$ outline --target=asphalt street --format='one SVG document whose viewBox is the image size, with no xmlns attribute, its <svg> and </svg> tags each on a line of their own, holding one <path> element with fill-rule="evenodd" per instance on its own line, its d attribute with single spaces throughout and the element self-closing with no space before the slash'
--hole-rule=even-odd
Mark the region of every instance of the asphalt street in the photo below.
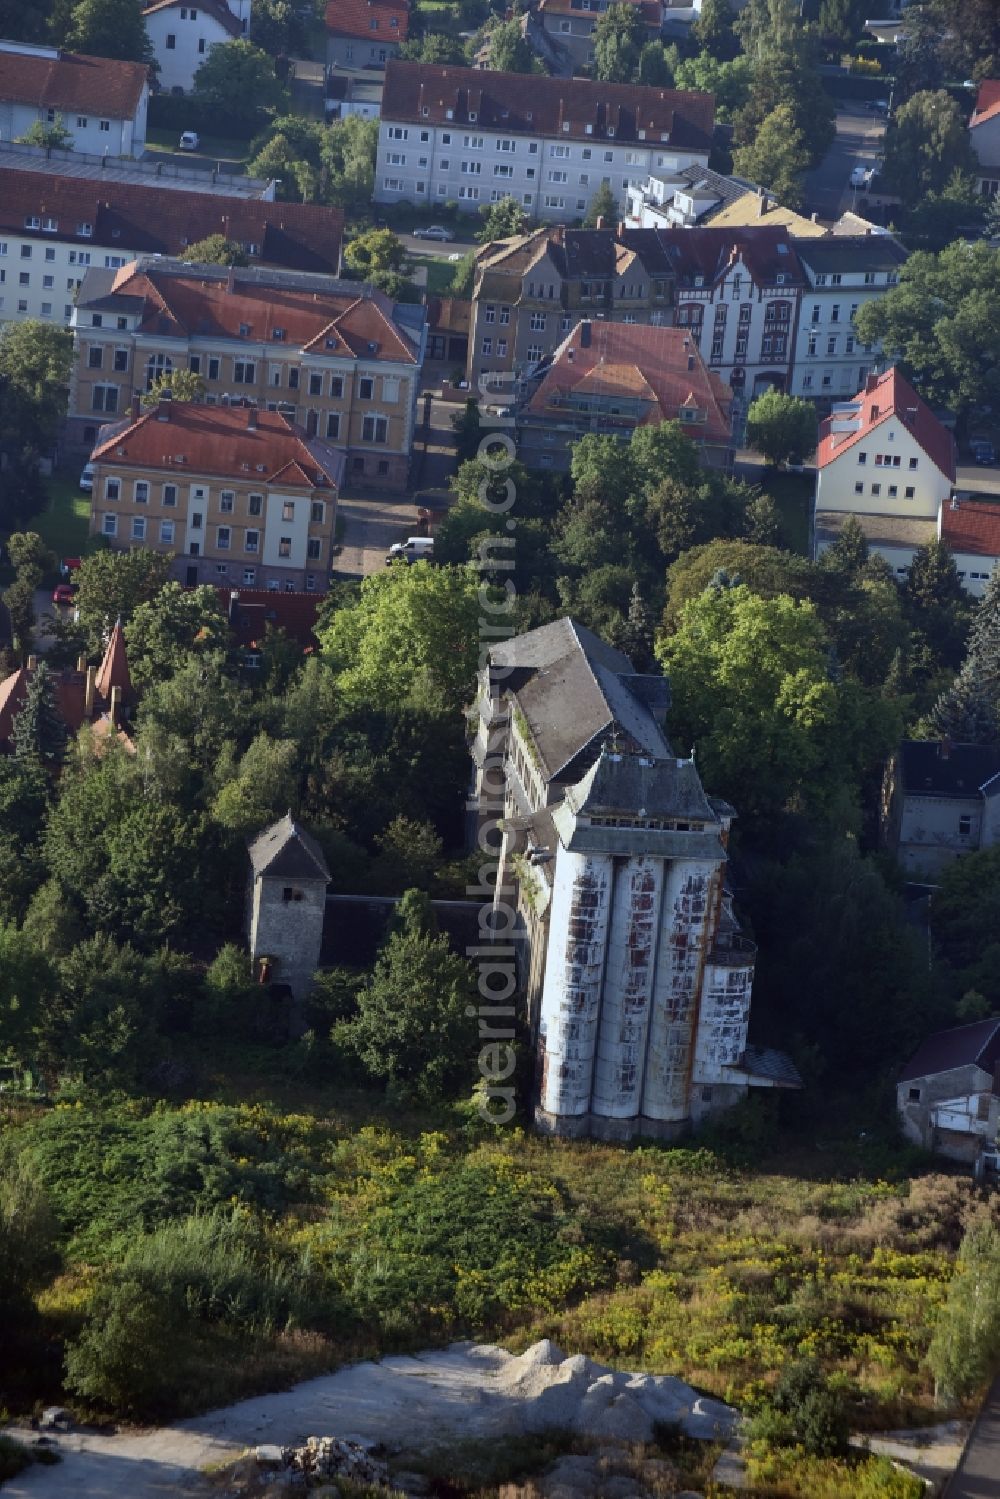
<svg viewBox="0 0 1000 1499">
<path fill-rule="evenodd" d="M 973 1429 L 959 1465 L 945 1491 L 945 1499 L 1000 1499 L 1000 1379 L 993 1384 Z"/>
<path fill-rule="evenodd" d="M 807 212 L 816 212 L 823 219 L 835 219 L 841 212 L 856 208 L 863 214 L 863 201 L 859 209 L 857 200 L 862 198 L 849 185 L 850 173 L 856 165 L 872 166 L 881 151 L 886 122 L 871 114 L 861 102 L 842 106 L 836 117 L 837 136 L 820 165 L 807 175 L 805 181 L 805 208 Z"/>
</svg>

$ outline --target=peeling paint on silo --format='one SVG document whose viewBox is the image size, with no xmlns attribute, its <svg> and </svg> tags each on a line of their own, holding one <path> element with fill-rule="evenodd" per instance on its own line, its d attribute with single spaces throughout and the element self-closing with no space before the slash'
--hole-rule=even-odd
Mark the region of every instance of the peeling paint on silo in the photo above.
<svg viewBox="0 0 1000 1499">
<path fill-rule="evenodd" d="M 708 962 L 704 975 L 702 999 L 695 1043 L 694 1082 L 704 1085 L 725 1080 L 724 1067 L 737 1065 L 746 1047 L 753 977 L 753 964 L 722 963 Z"/>
<path fill-rule="evenodd" d="M 602 1009 L 593 1084 L 593 1112 L 615 1118 L 638 1118 L 655 967 L 663 878 L 663 862 L 640 856 L 619 863 L 615 876 Z"/>
<path fill-rule="evenodd" d="M 549 940 L 542 1000 L 542 1016 L 546 1055 L 539 1101 L 543 1109 L 553 1115 L 574 1116 L 590 1112 L 592 1079 L 603 984 L 613 877 L 612 859 L 608 856 L 567 853 L 556 866 L 552 896 Z"/>
<path fill-rule="evenodd" d="M 712 864 L 671 865 L 662 904 L 659 955 L 655 973 L 650 1032 L 641 1110 L 645 1117 L 663 1121 L 679 1121 L 689 1117 L 689 1085 L 697 1010 L 698 989 L 712 890 Z"/>
</svg>

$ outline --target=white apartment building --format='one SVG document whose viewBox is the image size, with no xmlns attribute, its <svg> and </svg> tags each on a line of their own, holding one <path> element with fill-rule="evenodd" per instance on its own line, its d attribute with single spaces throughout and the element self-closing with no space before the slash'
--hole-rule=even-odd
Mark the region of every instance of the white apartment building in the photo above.
<svg viewBox="0 0 1000 1499">
<path fill-rule="evenodd" d="M 795 348 L 792 394 L 812 399 L 843 400 L 862 387 L 879 354 L 879 347 L 862 345 L 855 332 L 854 319 L 861 306 L 883 295 L 897 280 L 908 253 L 888 233 L 857 236 L 836 236 L 796 241 L 796 249 L 805 279 L 802 308 Z"/>
<path fill-rule="evenodd" d="M 545 222 L 570 222 L 584 217 L 599 186 L 607 184 L 622 203 L 630 180 L 657 170 L 674 171 L 689 165 L 707 165 L 714 123 L 714 101 L 709 95 L 654 88 L 393 61 L 387 63 L 373 197 L 378 203 L 413 202 L 433 213 L 435 205 L 451 202 L 473 214 L 510 195 L 531 215 Z"/>
<path fill-rule="evenodd" d="M 70 136 L 73 149 L 110 157 L 142 157 L 145 147 L 149 91 L 148 70 L 144 64 L 92 57 L 20 42 L 0 41 L 0 141 L 10 142 L 25 134 L 34 124 L 53 125 L 60 123 Z"/>
<path fill-rule="evenodd" d="M 147 31 L 159 69 L 158 84 L 164 92 L 179 94 L 191 91 L 195 75 L 213 47 L 247 35 L 250 27 L 251 0 L 198 0 L 197 5 L 181 4 L 179 0 L 153 0 L 142 8 Z"/>
<path fill-rule="evenodd" d="M 952 436 L 895 367 L 880 375 L 870 375 L 852 401 L 836 404 L 830 417 L 821 426 L 816 458 L 817 476 L 812 547 L 816 558 L 836 540 L 848 516 L 854 516 L 862 526 L 871 548 L 880 553 L 900 577 L 905 577 L 916 549 L 938 537 L 940 511 L 948 503 L 955 480 L 955 450 Z"/>
<path fill-rule="evenodd" d="M 969 122 L 970 143 L 979 165 L 977 176 L 977 187 L 980 193 L 988 197 L 995 197 L 1000 191 L 1000 79 L 987 79 L 980 82 L 975 110 Z"/>
<path fill-rule="evenodd" d="M 242 246 L 255 263 L 337 276 L 343 220 L 340 210 L 314 205 L 273 202 L 266 196 L 247 196 L 248 179 L 223 179 L 204 173 L 188 177 L 159 175 L 136 164 L 103 169 L 98 158 L 88 162 L 62 152 L 63 160 L 45 160 L 43 153 L 0 147 L 0 323 L 31 318 L 68 326 L 81 283 L 90 268 L 116 270 L 143 254 L 182 255 L 186 247 L 217 233 Z M 257 194 L 273 194 L 273 184 L 257 182 Z"/>
</svg>

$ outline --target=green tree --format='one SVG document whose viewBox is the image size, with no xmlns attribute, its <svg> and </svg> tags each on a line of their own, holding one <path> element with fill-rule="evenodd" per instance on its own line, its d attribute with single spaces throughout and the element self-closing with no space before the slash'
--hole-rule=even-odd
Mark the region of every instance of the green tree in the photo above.
<svg viewBox="0 0 1000 1499">
<path fill-rule="evenodd" d="M 456 434 L 457 457 L 460 463 L 475 459 L 481 439 L 482 427 L 478 401 L 470 397 L 466 401 L 462 412 L 452 416 L 452 425 Z"/>
<path fill-rule="evenodd" d="M 53 960 L 66 956 L 86 935 L 74 903 L 57 880 L 49 879 L 42 884 L 34 894 L 25 915 L 22 929 L 25 939 L 47 958 Z"/>
<path fill-rule="evenodd" d="M 409 37 L 399 48 L 399 55 L 403 60 L 442 65 L 456 64 L 462 66 L 465 62 L 465 49 L 459 39 L 440 32 L 425 32 L 421 37 Z"/>
<path fill-rule="evenodd" d="M 240 761 L 236 775 L 222 786 L 212 807 L 212 816 L 223 826 L 237 834 L 247 836 L 270 824 L 298 803 L 298 746 L 290 740 L 276 739 L 264 732 L 257 735 Z"/>
<path fill-rule="evenodd" d="M 406 255 L 405 249 L 397 236 L 389 229 L 372 229 L 358 236 L 345 245 L 343 256 L 346 266 L 359 277 L 381 288 L 398 286 Z"/>
<path fill-rule="evenodd" d="M 106 935 L 85 939 L 58 963 L 59 993 L 38 1024 L 39 1049 L 45 1066 L 53 1073 L 67 1071 L 84 1079 L 91 1087 L 134 1081 L 140 1066 L 150 1059 L 153 1034 L 149 979 L 141 956 L 128 945 L 121 946 Z"/>
<path fill-rule="evenodd" d="M 515 197 L 508 195 L 480 210 L 485 220 L 476 237 L 482 243 L 514 238 L 524 233 L 527 225 L 527 216 Z"/>
<path fill-rule="evenodd" d="M 699 50 L 710 54 L 721 62 L 731 60 L 738 50 L 738 42 L 733 29 L 735 17 L 729 0 L 703 0 L 701 10 L 691 29 L 691 36 Z"/>
<path fill-rule="evenodd" d="M 953 554 L 945 542 L 935 540 L 918 548 L 915 552 L 904 584 L 903 595 L 908 617 L 926 639 L 936 659 L 954 668 L 960 660 L 972 610 L 972 602 L 959 577 Z"/>
<path fill-rule="evenodd" d="M 815 403 L 771 389 L 754 399 L 748 410 L 746 435 L 749 446 L 762 453 L 770 464 L 799 463 L 813 454 L 817 439 L 817 417 Z"/>
<path fill-rule="evenodd" d="M 942 192 L 955 171 L 971 173 L 974 169 L 974 156 L 969 141 L 966 119 L 948 92 L 940 90 L 918 92 L 897 110 L 887 130 L 885 145 L 885 163 L 882 172 L 886 185 L 907 203 L 917 203 L 928 194 Z"/>
<path fill-rule="evenodd" d="M 320 635 L 324 656 L 334 671 L 343 701 L 377 704 L 424 701 L 439 708 L 460 709 L 472 687 L 478 658 L 479 580 L 472 569 L 415 564 L 394 566 L 364 579 L 358 603 L 340 610 Z"/>
<path fill-rule="evenodd" d="M 966 654 L 961 671 L 952 686 L 939 699 L 930 717 L 931 731 L 959 742 L 990 744 L 1000 738 L 1000 573 L 994 572 L 972 618 Z"/>
<path fill-rule="evenodd" d="M 133 0 L 80 0 L 73 10 L 64 45 L 69 49 L 91 55 L 136 62 L 152 62 L 153 54 L 141 8 L 136 6 Z"/>
<path fill-rule="evenodd" d="M 957 997 L 974 988 L 986 999 L 989 1013 L 1000 1006 L 1000 928 L 997 923 L 1000 912 L 1000 854 L 995 846 L 971 852 L 945 865 L 932 899 L 931 923 L 939 974 L 947 988 Z"/>
<path fill-rule="evenodd" d="M 797 124 L 795 110 L 790 103 L 781 103 L 761 121 L 752 140 L 734 150 L 733 160 L 736 173 L 770 189 L 784 206 L 795 209 L 801 206 L 803 199 L 802 175 L 810 164 L 810 153 L 804 134 Z"/>
<path fill-rule="evenodd" d="M 599 17 L 594 32 L 594 53 L 593 76 L 600 81 L 614 83 L 630 83 L 636 73 L 645 36 L 642 20 L 636 6 L 626 3 L 610 5 Z"/>
<path fill-rule="evenodd" d="M 254 43 L 271 57 L 288 56 L 292 54 L 307 55 L 302 49 L 308 46 L 308 38 L 305 26 L 291 0 L 254 0 L 252 26 Z"/>
<path fill-rule="evenodd" d="M 1000 1368 L 1000 1230 L 988 1218 L 978 1218 L 966 1230 L 959 1252 L 955 1274 L 949 1286 L 947 1299 L 939 1314 L 928 1353 L 928 1361 L 939 1397 L 948 1400 L 962 1400 L 982 1390 Z"/>
<path fill-rule="evenodd" d="M 12 633 L 19 655 L 23 658 L 30 649 L 35 616 L 34 600 L 44 575 L 55 564 L 52 555 L 36 532 L 14 532 L 9 536 L 7 544 L 8 554 L 15 570 L 15 580 L 4 592 L 3 596 L 10 620 Z"/>
<path fill-rule="evenodd" d="M 210 104 L 234 119 L 244 120 L 262 110 L 277 110 L 286 102 L 287 92 L 283 84 L 276 78 L 273 60 L 250 40 L 239 38 L 213 46 L 195 74 L 192 92 L 195 99 Z"/>
<path fill-rule="evenodd" d="M 216 264 L 233 267 L 240 267 L 248 265 L 248 256 L 241 246 L 229 240 L 222 233 L 216 233 L 187 246 L 183 258 L 187 261 L 202 264 Z"/>
<path fill-rule="evenodd" d="M 452 952 L 446 938 L 425 935 L 393 934 L 381 951 L 372 974 L 358 992 L 358 1017 L 337 1029 L 334 1037 L 354 1050 L 373 1077 L 412 1092 L 429 1103 L 455 1094 L 473 1081 L 477 1043 L 474 972 L 469 964 Z"/>
<path fill-rule="evenodd" d="M 156 681 L 162 681 L 172 675 L 189 654 L 206 655 L 225 650 L 228 643 L 228 624 L 214 587 L 206 585 L 187 590 L 175 581 L 169 581 L 150 599 L 137 605 L 125 630 L 130 673 L 134 683 L 140 689 Z"/>
<path fill-rule="evenodd" d="M 40 119 L 33 122 L 24 133 L 15 139 L 17 143 L 47 149 L 59 150 L 69 148 L 73 141 L 73 134 L 66 127 L 64 117 L 58 112 L 53 121 L 49 122 Z"/>
<path fill-rule="evenodd" d="M 379 851 L 375 873 L 379 883 L 390 894 L 412 887 L 429 888 L 434 884 L 435 876 L 442 860 L 442 840 L 429 822 L 419 822 L 411 818 L 397 816 L 375 840 Z"/>
<path fill-rule="evenodd" d="M 50 4 L 47 0 L 0 0 L 0 35 L 9 40 L 33 43 L 43 43 L 46 39 L 46 26 Z"/>
<path fill-rule="evenodd" d="M 202 376 L 186 369 L 178 368 L 168 373 L 164 372 L 156 376 L 149 388 L 141 397 L 142 406 L 146 409 L 159 404 L 165 395 L 172 401 L 186 403 L 195 403 L 200 401 L 205 393 L 206 385 Z"/>
<path fill-rule="evenodd" d="M 602 182 L 591 197 L 584 221 L 584 228 L 597 228 L 599 221 L 603 227 L 611 227 L 618 223 L 619 209 L 618 201 L 610 185 Z"/>
<path fill-rule="evenodd" d="M 674 87 L 674 78 L 667 62 L 662 41 L 647 41 L 642 47 L 638 64 L 638 82 L 645 86 L 669 88 Z"/>
<path fill-rule="evenodd" d="M 815 33 L 804 26 L 797 0 L 750 0 L 735 24 L 752 71 L 752 84 L 749 98 L 735 120 L 734 146 L 745 149 L 752 147 L 766 119 L 783 106 L 790 108 L 797 155 L 803 143 L 809 165 L 818 162 L 827 150 L 835 134 L 833 101 L 825 92 L 817 66 Z M 769 157 L 772 162 L 780 160 L 779 142 L 773 129 Z"/>
<path fill-rule="evenodd" d="M 970 409 L 983 403 L 1000 403 L 1000 251 L 982 241 L 971 244 L 957 242 L 935 255 L 918 251 L 900 268 L 899 283 L 879 298 L 864 304 L 856 317 L 857 336 L 865 343 L 881 342 L 886 357 L 899 363 L 927 401 L 954 409 L 963 425 Z"/>
<path fill-rule="evenodd" d="M 35 320 L 19 321 L 0 325 L 0 444 L 9 449 L 12 438 L 14 448 L 20 452 L 26 444 L 43 453 L 51 450 L 66 412 L 73 355 L 72 335 L 69 330 L 50 326 Z"/>
<path fill-rule="evenodd" d="M 523 34 L 520 16 L 515 13 L 510 20 L 494 22 L 486 31 L 486 42 L 488 46 L 488 65 L 491 70 L 527 74 L 540 72 L 540 62 Z"/>
<path fill-rule="evenodd" d="M 748 102 L 752 84 L 752 66 L 746 57 L 737 57 L 727 61 L 720 61 L 707 52 L 703 52 L 694 57 L 680 62 L 675 70 L 674 82 L 676 87 L 692 91 L 712 93 L 715 97 L 717 119 L 729 124 Z"/>
<path fill-rule="evenodd" d="M 66 725 L 58 706 L 54 681 L 46 663 L 41 660 L 29 678 L 23 705 L 14 720 L 13 739 L 15 759 L 39 766 L 51 773 L 58 769 L 64 757 L 66 745 Z"/>
<path fill-rule="evenodd" d="M 102 551 L 85 558 L 78 572 L 79 589 L 77 599 L 80 622 L 87 634 L 94 653 L 102 649 L 117 619 L 128 624 L 139 605 L 153 600 L 168 581 L 172 558 L 146 549 L 137 549 L 129 552 Z"/>
<path fill-rule="evenodd" d="M 38 1029 L 53 1001 L 56 985 L 55 976 L 46 957 L 30 937 L 12 925 L 0 925 L 0 1046 L 11 1051 L 24 1065 L 33 1060 Z"/>
</svg>

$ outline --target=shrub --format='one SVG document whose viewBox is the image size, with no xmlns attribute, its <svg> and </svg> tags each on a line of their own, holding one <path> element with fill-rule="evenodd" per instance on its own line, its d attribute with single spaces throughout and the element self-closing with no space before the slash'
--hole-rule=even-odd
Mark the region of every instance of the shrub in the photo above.
<svg viewBox="0 0 1000 1499">
<path fill-rule="evenodd" d="M 770 1400 L 756 1416 L 752 1429 L 753 1438 L 777 1447 L 799 1445 L 809 1454 L 820 1457 L 834 1456 L 847 1450 L 848 1418 L 843 1397 L 830 1386 L 815 1359 L 806 1357 L 784 1367 Z"/>
</svg>

